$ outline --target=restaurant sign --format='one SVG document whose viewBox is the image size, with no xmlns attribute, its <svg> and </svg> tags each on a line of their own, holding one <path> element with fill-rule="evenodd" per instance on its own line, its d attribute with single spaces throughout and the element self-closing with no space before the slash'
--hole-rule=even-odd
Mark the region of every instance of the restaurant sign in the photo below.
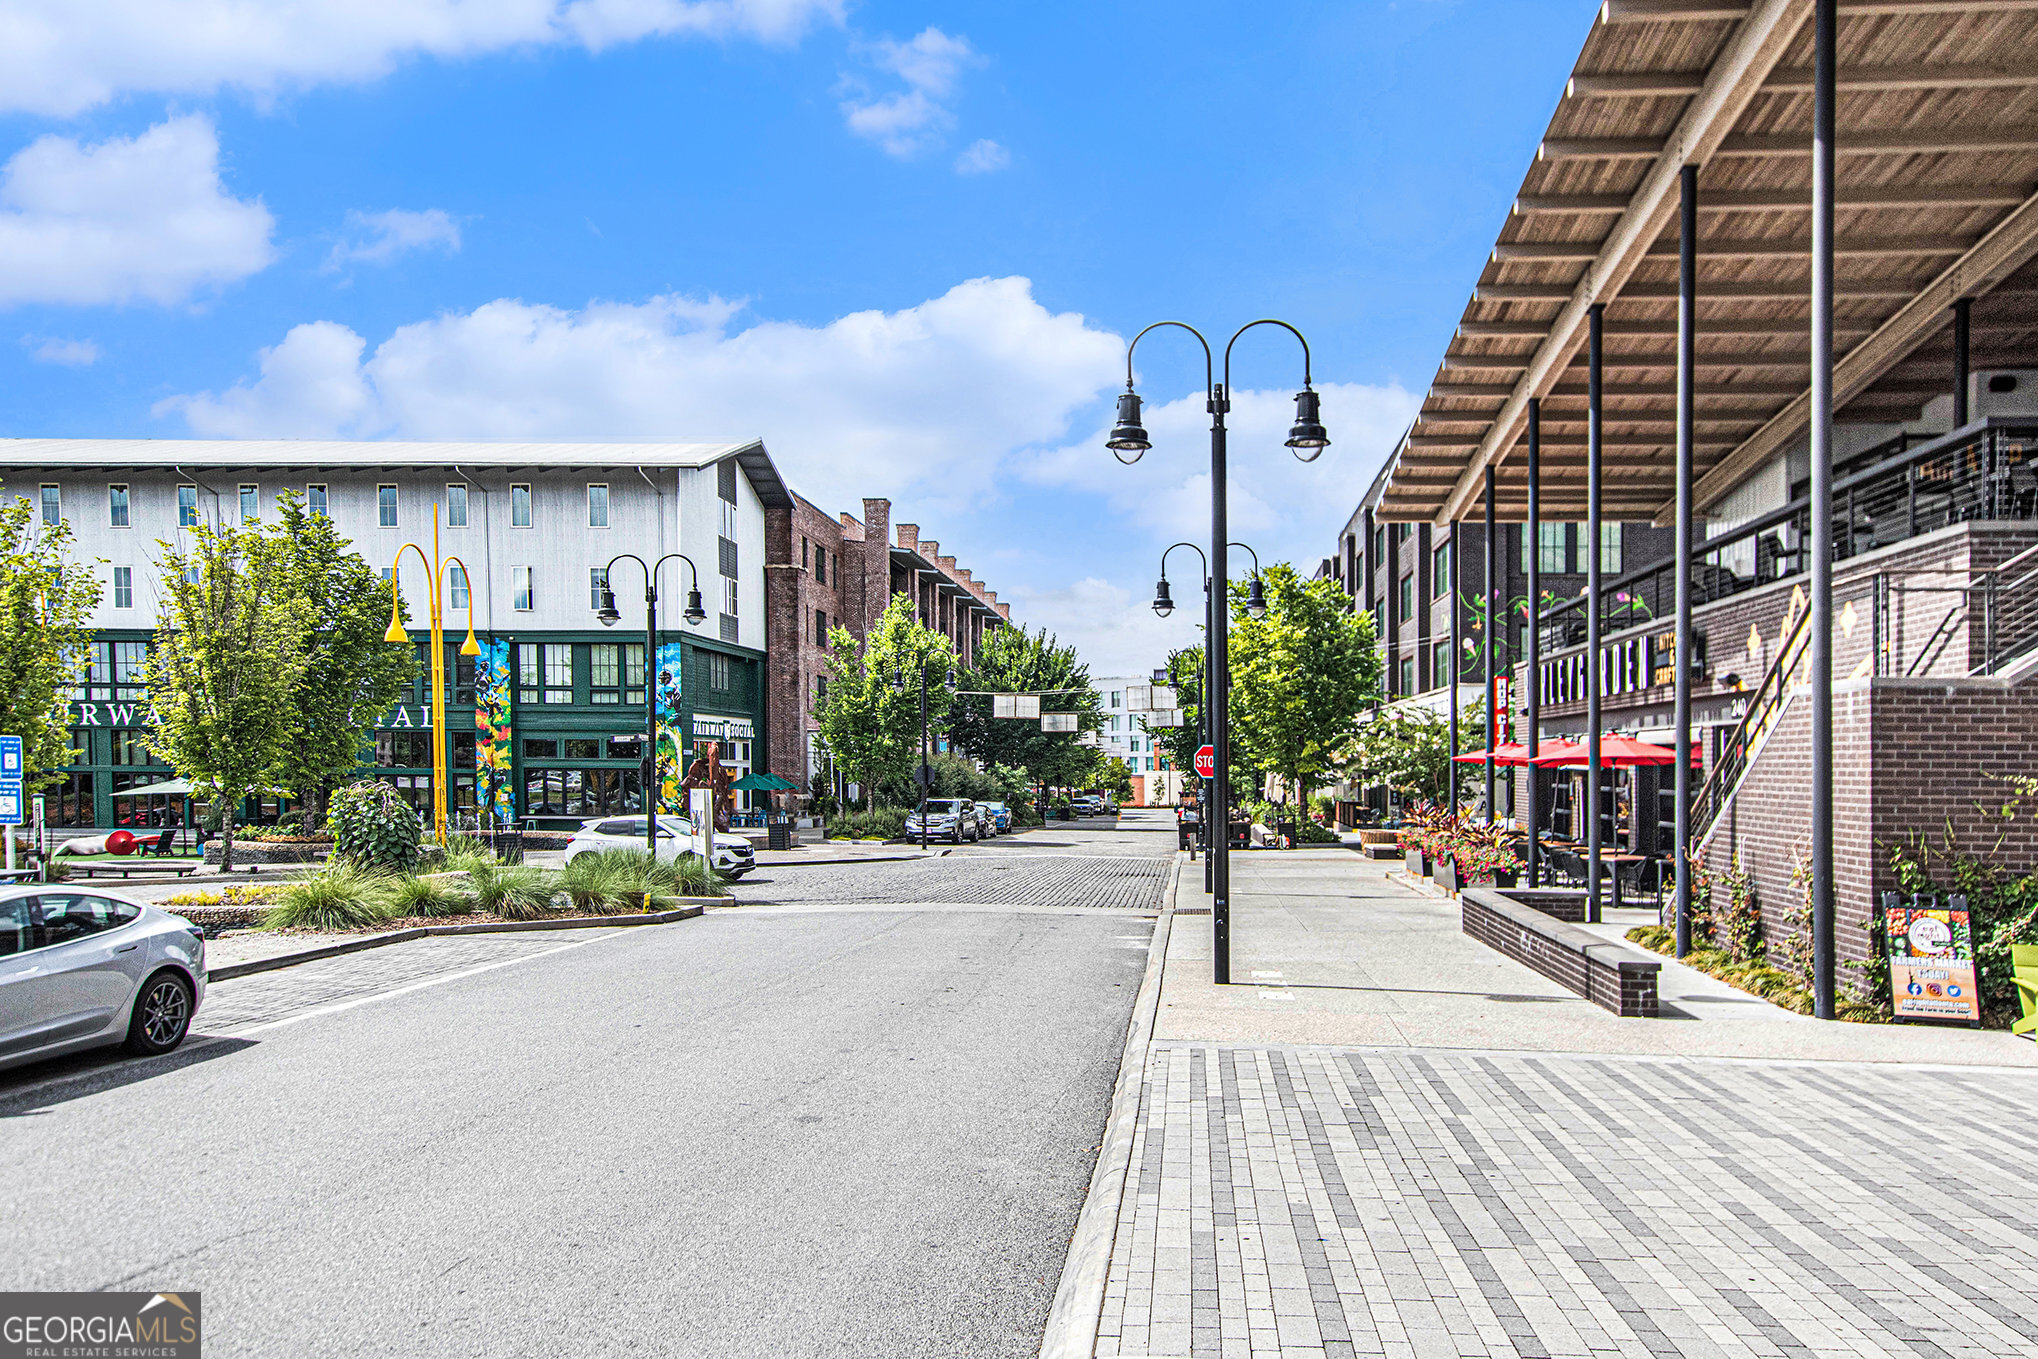
<svg viewBox="0 0 2038 1359">
<path fill-rule="evenodd" d="M 1602 697 L 1614 697 L 1675 685 L 1677 657 L 1675 628 L 1649 633 L 1635 634 L 1601 645 L 1599 690 Z M 1539 701 L 1548 705 L 1583 701 L 1587 698 L 1587 653 L 1582 650 L 1541 663 Z M 1702 667 L 1705 653 L 1703 633 L 1694 636 L 1693 665 Z"/>
<path fill-rule="evenodd" d="M 1884 893 L 1881 906 L 1885 952 L 1889 966 L 1893 1014 L 1896 1019 L 1964 1023 L 1978 1027 L 1981 1019 L 1977 972 L 1973 951 L 1971 918 L 1966 895 L 1916 896 L 1906 905 L 1894 891 Z"/>
</svg>

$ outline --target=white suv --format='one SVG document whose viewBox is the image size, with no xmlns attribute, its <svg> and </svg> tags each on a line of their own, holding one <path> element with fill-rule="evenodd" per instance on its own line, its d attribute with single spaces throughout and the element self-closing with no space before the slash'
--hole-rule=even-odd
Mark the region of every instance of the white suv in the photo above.
<svg viewBox="0 0 2038 1359">
<path fill-rule="evenodd" d="M 646 827 L 643 816 L 595 819 L 584 822 L 564 850 L 567 863 L 581 854 L 623 848 L 644 848 Z M 743 836 L 717 832 L 713 835 L 711 864 L 718 873 L 733 880 L 740 879 L 755 867 L 753 845 Z M 663 815 L 657 818 L 657 859 L 674 860 L 692 848 L 693 826 L 689 818 Z"/>
</svg>

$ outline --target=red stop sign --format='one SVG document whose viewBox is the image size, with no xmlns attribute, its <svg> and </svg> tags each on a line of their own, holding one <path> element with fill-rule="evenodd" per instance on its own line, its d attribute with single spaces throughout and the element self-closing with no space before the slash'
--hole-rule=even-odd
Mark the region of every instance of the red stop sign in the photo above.
<svg viewBox="0 0 2038 1359">
<path fill-rule="evenodd" d="M 1204 745 L 1198 749 L 1194 757 L 1193 766 L 1195 771 L 1200 777 L 1207 778 L 1214 777 L 1215 762 L 1214 757 L 1214 746 Z"/>
</svg>

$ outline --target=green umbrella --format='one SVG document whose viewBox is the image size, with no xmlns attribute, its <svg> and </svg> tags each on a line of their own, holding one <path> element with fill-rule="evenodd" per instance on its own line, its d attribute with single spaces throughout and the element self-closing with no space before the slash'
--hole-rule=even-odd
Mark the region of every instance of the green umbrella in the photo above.
<svg viewBox="0 0 2038 1359">
<path fill-rule="evenodd" d="M 730 784 L 731 791 L 775 791 L 783 786 L 782 781 L 767 773 L 750 773 Z"/>
</svg>

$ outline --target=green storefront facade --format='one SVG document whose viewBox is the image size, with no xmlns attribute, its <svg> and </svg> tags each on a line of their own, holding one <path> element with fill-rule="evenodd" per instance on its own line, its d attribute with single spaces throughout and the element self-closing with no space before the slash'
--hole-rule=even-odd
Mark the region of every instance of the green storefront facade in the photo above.
<svg viewBox="0 0 2038 1359">
<path fill-rule="evenodd" d="M 463 824 L 496 820 L 553 829 L 603 815 L 642 811 L 641 763 L 645 715 L 644 643 L 598 630 L 480 634 L 485 654 L 478 660 L 457 655 L 462 633 L 447 634 L 444 742 L 449 776 L 448 811 Z M 76 758 L 43 793 L 47 825 L 60 834 L 95 828 L 153 829 L 180 826 L 199 812 L 179 793 L 147 790 L 175 779 L 178 772 L 146 747 L 149 701 L 142 669 L 150 634 L 110 630 L 96 633 L 88 673 L 68 706 Z M 677 689 L 661 683 L 661 736 L 678 727 L 678 760 L 689 760 L 696 741 L 717 740 L 724 763 L 747 773 L 765 748 L 764 655 L 758 650 L 689 634 L 660 633 L 659 655 L 680 657 Z M 425 814 L 432 808 L 433 705 L 423 643 L 417 682 L 384 718 L 364 752 L 360 775 L 389 782 Z M 240 818 L 254 824 L 273 823 L 294 810 L 287 796 L 250 798 Z M 477 725 L 477 679 L 482 680 L 483 714 L 493 726 Z M 665 772 L 667 784 L 676 776 L 668 747 Z"/>
</svg>

